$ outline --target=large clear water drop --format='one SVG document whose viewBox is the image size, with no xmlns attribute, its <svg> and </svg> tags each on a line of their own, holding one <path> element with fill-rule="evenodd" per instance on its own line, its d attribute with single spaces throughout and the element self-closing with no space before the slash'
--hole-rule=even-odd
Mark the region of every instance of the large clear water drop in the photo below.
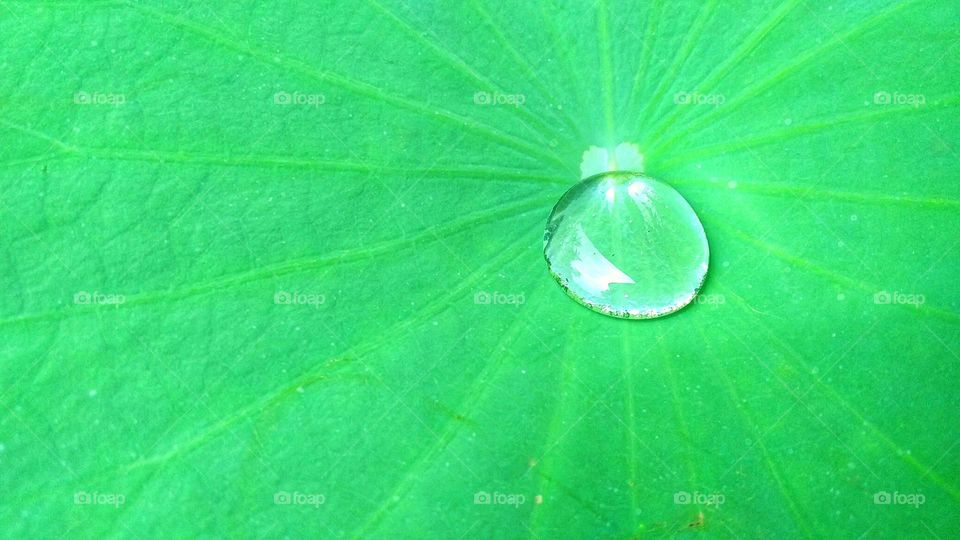
<svg viewBox="0 0 960 540">
<path fill-rule="evenodd" d="M 637 172 L 612 171 L 590 176 L 567 191 L 556 204 L 547 223 L 544 240 L 544 253 L 550 272 L 569 296 L 590 309 L 614 317 L 633 319 L 655 318 L 677 311 L 691 302 L 704 282 L 709 264 L 709 246 L 700 220 L 690 205 L 675 189 L 664 183 Z"/>
</svg>

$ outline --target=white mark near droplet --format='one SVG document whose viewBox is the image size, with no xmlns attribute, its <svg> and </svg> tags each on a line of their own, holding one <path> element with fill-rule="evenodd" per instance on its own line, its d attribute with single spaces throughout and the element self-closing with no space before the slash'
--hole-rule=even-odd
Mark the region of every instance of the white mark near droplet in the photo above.
<svg viewBox="0 0 960 540">
<path fill-rule="evenodd" d="M 623 142 L 611 150 L 595 146 L 591 146 L 582 154 L 580 167 L 582 179 L 612 171 L 642 172 L 644 168 L 644 159 L 637 144 Z"/>
</svg>

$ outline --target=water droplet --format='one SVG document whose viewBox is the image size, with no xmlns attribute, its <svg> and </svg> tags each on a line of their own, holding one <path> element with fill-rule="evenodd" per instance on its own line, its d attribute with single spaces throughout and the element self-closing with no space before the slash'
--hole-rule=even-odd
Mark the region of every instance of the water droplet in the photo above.
<svg viewBox="0 0 960 540">
<path fill-rule="evenodd" d="M 704 281 L 708 269 L 709 247 L 705 233 L 697 215 L 684 198 L 670 186 L 639 173 L 619 171 L 592 176 L 574 186 L 561 197 L 550 215 L 545 232 L 544 252 L 551 274 L 573 299 L 591 309 L 614 317 L 634 319 L 654 318 L 677 311 L 692 301 Z"/>
</svg>

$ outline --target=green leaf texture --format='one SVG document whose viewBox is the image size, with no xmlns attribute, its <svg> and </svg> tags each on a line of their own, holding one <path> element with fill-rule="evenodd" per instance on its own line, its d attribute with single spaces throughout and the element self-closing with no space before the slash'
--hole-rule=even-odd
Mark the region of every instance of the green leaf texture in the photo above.
<svg viewBox="0 0 960 540">
<path fill-rule="evenodd" d="M 960 533 L 960 298 L 960 174 L 960 4 L 941 1 L 559 1 L 416 0 L 207 2 L 0 1 L 0 532 L 8 538 L 659 538 L 700 534 L 721 538 L 956 538 Z M 698 212 L 711 244 L 711 269 L 698 301 L 670 317 L 643 321 L 616 320 L 589 311 L 567 298 L 548 273 L 542 255 L 543 226 L 555 201 L 579 179 L 583 151 L 628 142 L 641 148 L 647 174 L 675 186 Z"/>
</svg>

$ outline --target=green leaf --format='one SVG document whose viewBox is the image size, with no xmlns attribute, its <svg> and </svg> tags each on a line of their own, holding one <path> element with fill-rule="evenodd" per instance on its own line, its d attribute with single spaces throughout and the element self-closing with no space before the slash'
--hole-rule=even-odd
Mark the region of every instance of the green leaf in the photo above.
<svg viewBox="0 0 960 540">
<path fill-rule="evenodd" d="M 0 11 L 0 301 L 0 524 L 8 537 L 632 538 L 699 531 L 720 537 L 956 537 L 960 531 L 960 409 L 959 178 L 960 6 L 938 1 L 529 2 L 372 0 L 353 2 L 267 0 L 223 5 L 171 0 L 164 2 L 3 2 Z M 710 241 L 711 267 L 699 300 L 670 317 L 640 321 L 606 318 L 571 301 L 550 277 L 542 256 L 543 225 L 555 201 L 580 178 L 581 157 L 591 145 L 612 150 L 622 142 L 638 146 L 648 174 L 677 188 L 698 213 Z"/>
</svg>

